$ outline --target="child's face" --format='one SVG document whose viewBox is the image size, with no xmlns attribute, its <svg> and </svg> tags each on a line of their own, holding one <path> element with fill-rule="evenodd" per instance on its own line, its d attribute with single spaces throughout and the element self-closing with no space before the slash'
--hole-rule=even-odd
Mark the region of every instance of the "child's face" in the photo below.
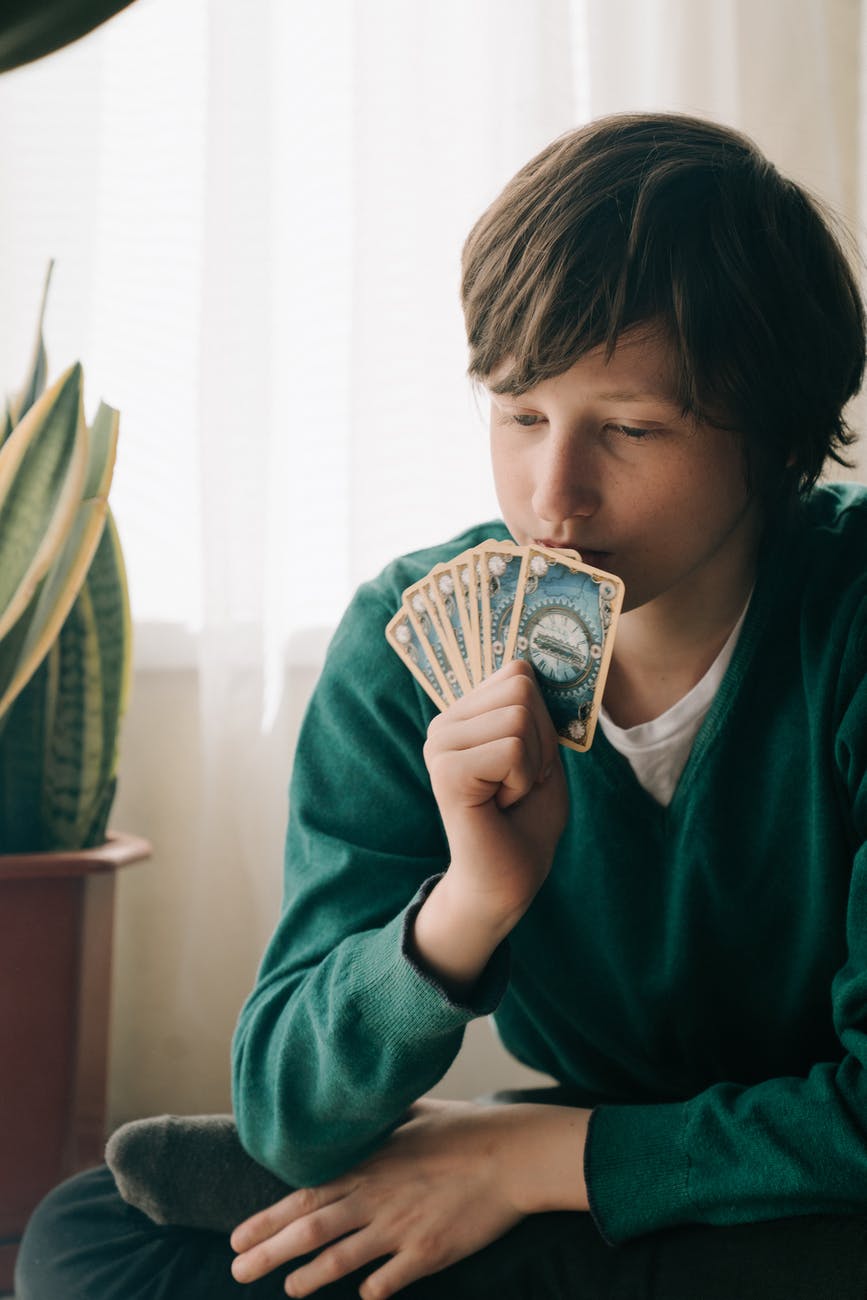
<svg viewBox="0 0 867 1300">
<path fill-rule="evenodd" d="M 579 550 L 586 562 L 620 575 L 626 584 L 625 609 L 636 609 L 667 593 L 710 598 L 736 575 L 752 572 L 760 524 L 759 500 L 748 490 L 741 442 L 735 435 L 683 416 L 672 392 L 670 347 L 663 338 L 646 329 L 635 329 L 622 336 L 608 365 L 601 347 L 583 356 L 567 372 L 543 381 L 519 397 L 491 395 L 491 441 L 494 476 L 504 520 L 519 545 L 535 541 Z M 502 371 L 488 377 L 495 383 Z"/>
</svg>

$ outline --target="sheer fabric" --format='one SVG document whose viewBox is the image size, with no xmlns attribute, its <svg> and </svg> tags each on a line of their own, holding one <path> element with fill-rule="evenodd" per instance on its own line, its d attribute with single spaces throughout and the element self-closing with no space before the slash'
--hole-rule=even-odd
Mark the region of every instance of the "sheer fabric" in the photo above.
<svg viewBox="0 0 867 1300">
<path fill-rule="evenodd" d="M 118 1118 L 170 1109 L 226 1109 L 228 1035 L 277 912 L 285 791 L 296 727 L 329 631 L 356 585 L 398 552 L 434 542 L 495 511 L 483 411 L 464 378 L 465 350 L 458 296 L 460 246 L 472 223 L 517 168 L 554 136 L 600 113 L 633 109 L 683 110 L 714 117 L 750 132 L 781 169 L 820 192 L 863 234 L 867 207 L 867 18 L 850 0 L 546 0 L 331 0 L 317 5 L 265 0 L 141 0 L 71 48 L 0 78 L 0 285 L 0 373 L 13 389 L 26 361 L 45 262 L 58 259 L 45 331 L 52 371 L 81 356 L 90 413 L 101 396 L 123 412 L 113 502 L 128 560 L 137 635 L 137 670 L 114 820 L 151 837 L 158 849 L 153 865 L 124 881 L 120 899 L 113 1106 Z"/>
</svg>

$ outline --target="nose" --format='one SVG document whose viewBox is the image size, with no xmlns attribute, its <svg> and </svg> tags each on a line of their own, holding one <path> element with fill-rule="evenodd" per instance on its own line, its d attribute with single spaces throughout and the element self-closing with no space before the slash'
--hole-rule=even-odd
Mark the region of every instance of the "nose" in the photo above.
<svg viewBox="0 0 867 1300">
<path fill-rule="evenodd" d="M 600 499 L 598 479 L 593 453 L 576 430 L 558 431 L 552 427 L 543 444 L 539 447 L 535 470 L 532 506 L 538 520 L 557 525 L 574 517 L 590 517 L 598 507 Z"/>
</svg>

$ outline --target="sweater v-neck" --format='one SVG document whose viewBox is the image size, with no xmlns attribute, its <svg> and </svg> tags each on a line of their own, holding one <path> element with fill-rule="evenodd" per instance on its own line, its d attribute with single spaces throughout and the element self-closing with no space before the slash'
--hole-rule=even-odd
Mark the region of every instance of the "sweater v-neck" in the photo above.
<svg viewBox="0 0 867 1300">
<path fill-rule="evenodd" d="M 693 742 L 690 752 L 668 804 L 661 804 L 640 782 L 626 756 L 617 750 L 599 726 L 596 731 L 592 747 L 598 750 L 597 760 L 608 778 L 618 789 L 622 797 L 631 799 L 636 808 L 663 825 L 671 819 L 677 819 L 693 785 L 710 759 L 715 740 L 724 730 L 733 706 L 749 670 L 773 609 L 777 605 L 780 593 L 772 578 L 779 559 L 793 532 L 790 522 L 777 518 L 777 533 L 767 540 L 757 562 L 755 586 L 733 654 L 713 699 Z"/>
</svg>

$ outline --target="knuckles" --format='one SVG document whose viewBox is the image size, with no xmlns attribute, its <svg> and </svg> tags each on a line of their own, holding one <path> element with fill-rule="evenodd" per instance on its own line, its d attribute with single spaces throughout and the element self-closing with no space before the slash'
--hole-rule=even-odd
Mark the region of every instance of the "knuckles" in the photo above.
<svg viewBox="0 0 867 1300">
<path fill-rule="evenodd" d="M 527 660 L 519 658 L 514 658 L 504 665 L 498 670 L 499 674 L 503 677 L 522 674 L 527 675 L 532 675 L 533 669 Z"/>
<path fill-rule="evenodd" d="M 517 702 L 509 706 L 508 719 L 505 719 L 508 731 L 516 738 L 523 740 L 535 733 L 535 720 L 532 712 L 527 703 Z"/>
<path fill-rule="evenodd" d="M 429 1268 L 433 1266 L 439 1266 L 445 1261 L 447 1254 L 447 1238 L 443 1232 L 434 1227 L 429 1227 L 414 1243 L 413 1253 L 417 1259 Z"/>
<path fill-rule="evenodd" d="M 322 1256 L 320 1261 L 321 1277 L 321 1285 L 337 1281 L 351 1271 L 355 1265 L 350 1252 L 341 1242 L 330 1248 L 326 1254 Z"/>
<path fill-rule="evenodd" d="M 309 1221 L 298 1226 L 297 1233 L 297 1244 L 299 1252 L 305 1254 L 312 1252 L 322 1245 L 324 1238 L 313 1222 Z"/>
<path fill-rule="evenodd" d="M 502 743 L 505 760 L 511 769 L 519 768 L 524 765 L 527 758 L 527 747 L 524 736 L 513 734 L 505 737 Z"/>
<path fill-rule="evenodd" d="M 516 676 L 509 681 L 509 692 L 513 702 L 530 708 L 538 697 L 539 691 L 535 679 L 532 675 L 532 670 L 528 670 L 530 675 L 524 674 Z"/>
<path fill-rule="evenodd" d="M 391 1294 L 385 1285 L 373 1278 L 366 1281 L 361 1288 L 360 1293 L 362 1300 L 384 1300 Z"/>
<path fill-rule="evenodd" d="M 305 1187 L 294 1192 L 292 1198 L 292 1210 L 300 1217 L 311 1213 L 320 1207 L 320 1194 L 317 1188 Z"/>
</svg>

